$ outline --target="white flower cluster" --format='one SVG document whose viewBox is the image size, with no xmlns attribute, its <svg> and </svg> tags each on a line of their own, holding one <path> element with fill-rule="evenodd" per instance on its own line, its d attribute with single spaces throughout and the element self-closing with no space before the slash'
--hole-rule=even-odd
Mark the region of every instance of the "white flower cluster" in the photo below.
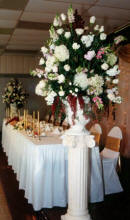
<svg viewBox="0 0 130 220">
<path fill-rule="evenodd" d="M 47 101 L 47 105 L 52 105 L 54 101 L 54 98 L 58 95 L 53 91 L 49 91 L 47 94 L 47 95 L 45 99 Z"/>
<path fill-rule="evenodd" d="M 74 85 L 78 86 L 83 90 L 85 90 L 87 87 L 89 83 L 89 81 L 86 74 L 84 72 L 80 72 L 80 73 L 75 74 L 74 81 Z"/>
<path fill-rule="evenodd" d="M 90 47 L 94 39 L 94 35 L 83 35 L 81 38 L 82 43 L 87 47 Z"/>
<path fill-rule="evenodd" d="M 71 93 L 71 96 L 82 96 L 87 95 L 89 101 L 95 104 L 100 107 L 104 104 L 104 100 L 109 102 L 109 100 L 115 103 L 119 103 L 121 100 L 118 95 L 118 91 L 115 86 L 119 83 L 117 77 L 120 72 L 117 63 L 118 59 L 110 45 L 106 41 L 107 36 L 104 32 L 104 26 L 100 26 L 96 24 L 96 17 L 94 16 L 90 17 L 90 20 L 88 26 L 83 26 L 84 22 L 81 21 L 77 22 L 78 16 L 77 11 L 76 14 L 71 6 L 66 15 L 64 14 L 56 15 L 49 31 L 50 33 L 50 38 L 47 43 L 48 45 L 46 48 L 44 45 L 41 49 L 43 56 L 39 61 L 39 65 L 43 67 L 42 70 L 37 69 L 32 75 L 37 75 L 40 77 L 44 77 L 45 81 L 40 81 L 36 88 L 36 93 L 42 96 L 46 96 L 46 100 L 48 105 L 53 104 L 55 97 L 59 96 L 61 100 L 66 99 Z M 122 40 L 122 37 L 114 39 L 117 44 Z"/>
<path fill-rule="evenodd" d="M 120 72 L 119 68 L 118 70 L 118 65 L 113 66 L 115 67 L 109 69 L 109 70 L 106 71 L 107 75 L 111 76 L 115 76 L 119 74 Z"/>
<path fill-rule="evenodd" d="M 102 86 L 104 85 L 104 81 L 102 77 L 103 76 L 100 76 L 96 74 L 94 77 L 89 78 L 89 86 L 90 86 L 88 91 L 90 95 L 91 94 L 95 94 L 97 96 L 101 94 L 103 90 Z"/>
<path fill-rule="evenodd" d="M 65 60 L 69 59 L 69 51 L 65 45 L 59 45 L 61 46 L 57 46 L 56 45 L 54 54 L 57 59 L 62 62 L 67 61 Z"/>
<path fill-rule="evenodd" d="M 45 80 L 41 80 L 37 85 L 35 89 L 35 93 L 40 96 L 46 96 L 47 92 L 45 90 L 46 85 L 46 81 Z"/>
</svg>

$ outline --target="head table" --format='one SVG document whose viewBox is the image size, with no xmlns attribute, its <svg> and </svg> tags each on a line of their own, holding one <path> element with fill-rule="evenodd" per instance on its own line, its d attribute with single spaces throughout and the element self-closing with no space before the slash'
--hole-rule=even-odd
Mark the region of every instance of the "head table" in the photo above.
<svg viewBox="0 0 130 220">
<path fill-rule="evenodd" d="M 2 145 L 5 152 L 8 158 L 8 164 L 11 165 L 14 171 L 19 182 L 19 189 L 23 189 L 25 192 L 25 198 L 27 198 L 29 203 L 33 205 L 34 210 L 39 210 L 42 208 L 51 208 L 55 206 L 65 207 L 67 204 L 67 181 L 68 173 L 67 169 L 68 165 L 68 147 L 63 146 L 59 135 L 48 133 L 46 137 L 41 137 L 39 141 L 37 138 L 30 137 L 23 131 L 14 130 L 13 126 L 9 125 L 6 126 L 4 120 L 2 131 Z M 102 178 L 102 169 L 98 146 L 88 150 L 90 154 L 89 181 L 89 202 L 98 202 L 103 201 L 104 197 L 103 183 Z"/>
</svg>

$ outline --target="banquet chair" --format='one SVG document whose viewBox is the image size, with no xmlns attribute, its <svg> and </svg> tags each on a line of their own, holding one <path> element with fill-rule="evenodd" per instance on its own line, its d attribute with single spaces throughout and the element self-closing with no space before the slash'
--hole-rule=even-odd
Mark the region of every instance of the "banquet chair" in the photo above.
<svg viewBox="0 0 130 220">
<path fill-rule="evenodd" d="M 105 147 L 101 153 L 100 153 L 102 161 L 103 171 L 104 186 L 105 190 L 105 194 L 111 194 L 121 192 L 123 191 L 117 172 L 117 166 L 119 158 L 120 152 L 119 154 L 120 142 L 122 138 L 122 132 L 120 128 L 116 126 L 112 128 L 108 134 L 106 141 Z"/>
<path fill-rule="evenodd" d="M 90 129 L 90 133 L 95 136 L 94 137 L 97 147 L 98 146 L 99 146 L 100 141 L 100 137 L 102 133 L 102 129 L 100 125 L 100 124 L 97 123 L 93 125 Z"/>
</svg>

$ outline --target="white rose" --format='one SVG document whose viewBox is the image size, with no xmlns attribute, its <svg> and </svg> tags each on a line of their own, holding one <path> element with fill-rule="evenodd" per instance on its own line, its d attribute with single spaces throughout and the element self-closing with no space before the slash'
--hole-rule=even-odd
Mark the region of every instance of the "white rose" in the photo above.
<svg viewBox="0 0 130 220">
<path fill-rule="evenodd" d="M 112 93 L 108 93 L 107 97 L 108 97 L 109 100 L 113 101 L 115 99 L 115 95 Z"/>
<path fill-rule="evenodd" d="M 55 49 L 55 53 L 54 51 L 55 56 L 59 61 L 63 62 L 68 59 L 69 59 L 69 51 L 65 45 L 59 45 L 61 46 L 56 46 Z"/>
<path fill-rule="evenodd" d="M 100 40 L 105 40 L 107 36 L 105 33 L 101 33 L 100 36 Z"/>
<path fill-rule="evenodd" d="M 101 26 L 99 30 L 99 32 L 104 32 L 104 26 Z"/>
<path fill-rule="evenodd" d="M 66 39 L 69 39 L 71 35 L 71 33 L 69 32 L 65 32 L 65 35 L 64 35 Z"/>
<path fill-rule="evenodd" d="M 59 92 L 59 96 L 64 96 L 65 92 L 62 90 L 60 91 Z"/>
<path fill-rule="evenodd" d="M 54 65 L 52 68 L 52 70 L 54 73 L 58 72 L 58 69 L 57 65 Z"/>
<path fill-rule="evenodd" d="M 95 23 L 96 19 L 96 17 L 95 16 L 91 16 L 90 19 L 90 23 L 93 24 Z"/>
<path fill-rule="evenodd" d="M 117 79 L 115 79 L 111 82 L 114 84 L 118 84 L 119 80 Z"/>
<path fill-rule="evenodd" d="M 115 65 L 114 67 L 106 71 L 106 73 L 110 76 L 115 76 L 119 74 L 120 72 L 120 70 L 118 70 L 118 65 Z"/>
<path fill-rule="evenodd" d="M 65 76 L 62 74 L 58 75 L 57 79 L 58 77 L 58 82 L 59 84 L 64 82 L 65 80 Z"/>
<path fill-rule="evenodd" d="M 49 55 L 46 62 L 46 67 L 47 67 L 50 68 L 48 67 L 52 68 L 52 67 L 56 61 L 56 58 L 53 56 Z"/>
<path fill-rule="evenodd" d="M 76 50 L 80 48 L 80 45 L 76 43 L 73 43 L 72 47 L 75 51 Z"/>
<path fill-rule="evenodd" d="M 48 50 L 47 48 L 43 46 L 42 48 L 41 46 L 41 50 L 43 54 L 45 54 L 49 51 Z"/>
<path fill-rule="evenodd" d="M 75 29 L 77 35 L 79 35 L 83 34 L 84 30 L 85 29 L 80 28 L 76 28 L 78 29 Z"/>
<path fill-rule="evenodd" d="M 95 25 L 94 30 L 97 31 L 99 30 L 99 25 Z"/>
<path fill-rule="evenodd" d="M 75 88 L 75 92 L 78 92 L 78 88 Z"/>
<path fill-rule="evenodd" d="M 114 102 L 118 104 L 121 104 L 122 100 L 123 99 L 119 96 L 115 97 L 115 98 Z"/>
<path fill-rule="evenodd" d="M 62 34 L 64 30 L 62 29 L 64 28 L 61 28 L 57 30 L 57 32 L 60 36 Z"/>
<path fill-rule="evenodd" d="M 43 65 L 45 62 L 45 61 L 42 57 L 39 62 L 39 65 Z"/>
<path fill-rule="evenodd" d="M 94 37 L 94 35 L 83 35 L 81 38 L 82 43 L 85 44 L 86 47 L 90 47 L 93 41 Z"/>
<path fill-rule="evenodd" d="M 70 69 L 70 66 L 67 64 L 65 65 L 64 66 L 65 71 L 67 71 L 67 73 Z"/>
<path fill-rule="evenodd" d="M 65 21 L 66 20 L 66 16 L 63 12 L 60 16 L 61 16 L 62 21 Z"/>
<path fill-rule="evenodd" d="M 109 66 L 108 65 L 107 63 L 103 63 L 101 66 L 101 69 L 106 70 L 107 70 Z"/>
</svg>

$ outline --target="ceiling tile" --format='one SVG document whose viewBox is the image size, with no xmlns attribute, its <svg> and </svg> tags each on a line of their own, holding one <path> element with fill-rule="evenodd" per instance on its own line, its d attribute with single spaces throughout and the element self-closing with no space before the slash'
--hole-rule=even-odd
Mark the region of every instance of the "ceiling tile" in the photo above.
<svg viewBox="0 0 130 220">
<path fill-rule="evenodd" d="M 90 17 L 91 15 L 95 15 L 96 17 L 100 17 L 100 18 L 102 17 L 110 19 L 115 19 L 124 20 L 128 21 L 130 18 L 130 12 L 129 10 L 121 9 L 110 8 L 104 7 L 103 7 L 96 6 L 91 8 L 90 7 L 89 12 Z"/>
<path fill-rule="evenodd" d="M 38 45 L 38 46 L 43 44 L 43 40 L 37 40 L 39 41 L 35 40 L 31 40 L 31 42 L 29 39 L 27 40 L 26 41 L 21 39 L 22 40 L 20 40 L 16 38 L 11 38 L 11 41 L 10 39 L 9 44 L 23 45 Z"/>
<path fill-rule="evenodd" d="M 39 39 L 40 37 L 40 39 L 44 37 L 44 36 L 47 37 L 49 36 L 49 32 L 48 31 L 34 30 L 20 29 L 15 29 L 14 34 L 13 32 L 13 36 L 25 37 L 26 39 L 26 37 L 29 38 L 30 36 L 30 39 L 34 38 Z"/>
<path fill-rule="evenodd" d="M 54 14 L 50 13 L 51 14 L 47 13 L 40 13 L 28 12 L 24 12 L 20 19 L 20 20 L 27 21 L 39 22 L 43 22 L 52 23 L 53 19 L 54 19 L 55 13 Z"/>
<path fill-rule="evenodd" d="M 98 5 L 109 7 L 108 6 L 110 7 L 121 8 L 124 9 L 122 8 L 126 9 L 130 9 L 130 0 L 108 0 L 110 1 L 106 0 L 99 0 L 99 2 L 97 2 L 97 6 Z"/>
<path fill-rule="evenodd" d="M 39 50 L 39 47 L 38 46 L 26 45 L 19 45 L 11 44 L 13 45 L 9 45 L 5 48 L 8 49 L 12 49 L 25 50 Z"/>
<path fill-rule="evenodd" d="M 0 19 L 7 20 L 17 20 L 19 17 L 21 13 L 21 11 L 8 10 L 0 9 Z"/>
<path fill-rule="evenodd" d="M 70 2 L 60 2 L 60 3 L 57 1 L 52 1 L 36 0 L 38 1 L 34 0 L 29 0 L 29 1 L 25 9 L 25 11 L 31 12 L 52 13 L 54 14 L 59 13 L 65 12 L 66 13 L 68 8 L 70 4 Z M 76 9 L 76 7 L 80 11 L 82 6 L 81 4 L 73 4 L 73 8 Z"/>
<path fill-rule="evenodd" d="M 16 24 L 16 21 L 12 20 L 0 20 L 0 28 L 14 28 Z"/>
<path fill-rule="evenodd" d="M 123 25 L 127 23 L 125 22 L 127 21 L 123 20 L 110 19 L 108 20 L 109 19 L 97 18 L 96 21 L 96 23 L 100 25 L 104 25 L 105 32 L 108 33 L 113 31 L 114 29 Z"/>
<path fill-rule="evenodd" d="M 0 8 L 7 9 L 19 10 L 23 10 L 28 1 L 29 0 L 1 0 L 0 3 Z"/>
</svg>

